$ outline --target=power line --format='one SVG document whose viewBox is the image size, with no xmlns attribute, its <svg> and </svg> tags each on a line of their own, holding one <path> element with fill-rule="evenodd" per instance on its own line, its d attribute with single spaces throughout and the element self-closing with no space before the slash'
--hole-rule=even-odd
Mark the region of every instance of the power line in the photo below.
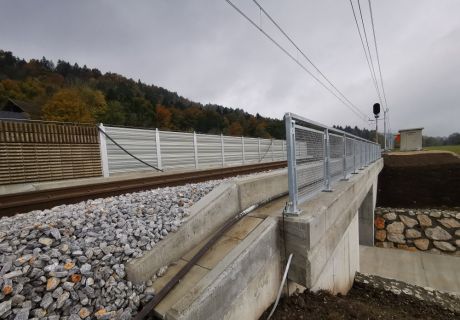
<svg viewBox="0 0 460 320">
<path fill-rule="evenodd" d="M 379 56 L 375 30 L 374 23 L 372 8 L 370 0 L 368 0 L 370 13 L 372 28 L 373 35 L 374 39 L 376 55 L 377 59 L 378 66 L 380 78 L 382 90 L 383 95 L 385 103 L 386 108 L 388 108 L 388 106 L 384 86 L 381 68 Z"/>
<path fill-rule="evenodd" d="M 362 36 L 358 21 L 356 15 L 352 0 L 349 0 L 352 10 L 357 29 L 359 36 L 368 66 L 371 74 L 371 78 L 373 81 L 379 100 L 381 100 L 380 97 L 379 89 L 376 80 L 374 72 L 373 74 L 373 69 L 369 60 L 368 54 L 365 47 L 364 40 Z"/>
<path fill-rule="evenodd" d="M 311 60 L 298 46 L 292 39 L 281 27 L 271 16 L 259 3 L 257 0 L 253 0 L 253 1 L 259 8 L 277 28 L 288 40 L 301 54 L 316 70 L 341 96 L 342 97 L 357 111 L 363 115 L 364 117 L 368 116 L 363 112 L 356 106 L 337 88 L 321 71 Z"/>
<path fill-rule="evenodd" d="M 297 59 L 291 54 L 281 45 L 272 37 L 267 33 L 260 27 L 250 18 L 241 10 L 234 4 L 229 0 L 224 0 L 251 24 L 273 43 L 284 53 L 300 67 L 306 72 L 321 85 L 333 95 L 361 119 L 366 122 L 368 120 L 361 115 L 351 107 L 340 97 L 328 87 L 319 79 L 313 74 Z"/>
</svg>

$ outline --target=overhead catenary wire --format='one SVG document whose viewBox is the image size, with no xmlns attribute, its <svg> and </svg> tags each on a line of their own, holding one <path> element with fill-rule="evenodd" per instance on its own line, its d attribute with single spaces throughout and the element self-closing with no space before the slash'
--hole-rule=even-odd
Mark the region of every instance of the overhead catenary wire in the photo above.
<svg viewBox="0 0 460 320">
<path fill-rule="evenodd" d="M 360 109 L 351 102 L 326 76 L 313 62 L 305 53 L 292 39 L 274 19 L 262 6 L 257 0 L 252 1 L 259 7 L 260 11 L 264 13 L 264 14 L 276 27 L 286 38 L 297 50 L 313 67 L 329 84 L 333 88 L 338 92 L 341 97 L 349 103 L 351 107 L 352 107 L 361 114 L 365 118 L 368 116 Z"/>
<path fill-rule="evenodd" d="M 361 7 L 360 2 L 360 0 L 357 0 L 359 11 L 361 23 L 362 23 L 363 31 L 365 38 L 366 46 L 369 54 L 369 58 L 372 69 L 372 71 L 377 90 L 378 97 L 381 104 L 382 104 L 381 94 L 380 91 L 378 84 L 376 73 L 373 61 L 368 39 L 365 25 Z"/>
<path fill-rule="evenodd" d="M 326 85 L 317 77 L 303 64 L 286 49 L 278 42 L 249 17 L 239 8 L 230 0 L 225 0 L 228 4 L 242 16 L 252 25 L 257 29 L 274 44 L 285 54 L 322 86 L 330 93 L 336 97 L 340 101 L 348 108 L 357 116 L 363 121 L 367 123 L 367 119 L 355 110 L 349 105 L 338 95 L 330 88 Z"/>
<path fill-rule="evenodd" d="M 373 73 L 373 68 L 371 65 L 370 58 L 372 58 L 368 56 L 368 52 L 364 43 L 364 40 L 362 35 L 361 32 L 355 10 L 352 0 L 349 0 L 354 18 L 356 26 L 361 43 L 369 69 L 371 76 L 372 81 L 376 90 L 377 95 L 379 99 L 381 102 L 379 88 L 376 80 L 375 73 L 374 71 Z M 370 50 L 369 53 L 370 55 Z"/>
<path fill-rule="evenodd" d="M 387 131 L 389 127 L 389 117 L 388 112 L 389 110 L 388 105 L 383 78 L 382 71 L 378 49 L 377 39 L 375 29 L 371 0 L 368 0 L 369 9 L 372 31 L 373 35 L 375 52 L 377 61 L 378 69 L 380 80 L 382 91 L 383 99 L 385 103 L 384 108 L 384 119 L 385 127 L 384 125 L 385 145 L 384 147 L 386 150 L 387 146 L 387 140 L 388 136 Z"/>
<path fill-rule="evenodd" d="M 383 78 L 382 74 L 380 61 L 376 36 L 374 22 L 372 8 L 371 2 L 372 1 L 368 0 L 370 13 L 371 22 L 373 35 L 375 48 L 376 55 L 381 85 L 382 89 L 382 93 L 384 98 L 385 103 L 385 107 L 388 108 L 388 104 L 387 102 L 386 95 L 384 87 Z"/>
</svg>

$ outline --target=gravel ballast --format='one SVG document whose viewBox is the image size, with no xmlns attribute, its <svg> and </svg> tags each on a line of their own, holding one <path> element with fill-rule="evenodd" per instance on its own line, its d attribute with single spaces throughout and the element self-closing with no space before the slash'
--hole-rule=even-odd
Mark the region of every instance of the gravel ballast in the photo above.
<svg viewBox="0 0 460 320">
<path fill-rule="evenodd" d="M 76 204 L 59 206 L 48 210 L 36 211 L 0 219 L 0 285 L 2 289 L 0 296 L 0 319 L 11 319 L 45 318 L 52 319 L 130 319 L 137 310 L 140 304 L 152 298 L 153 292 L 146 290 L 146 284 L 135 285 L 126 280 L 124 266 L 127 261 L 141 256 L 171 232 L 176 232 L 188 215 L 188 208 L 198 201 L 224 180 L 216 180 L 195 184 L 157 189 L 101 199 L 90 200 Z"/>
</svg>

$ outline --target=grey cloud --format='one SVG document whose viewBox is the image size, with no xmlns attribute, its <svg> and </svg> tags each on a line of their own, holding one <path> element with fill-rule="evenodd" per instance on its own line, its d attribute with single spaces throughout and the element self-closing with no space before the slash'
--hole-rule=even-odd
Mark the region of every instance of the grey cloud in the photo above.
<svg viewBox="0 0 460 320">
<path fill-rule="evenodd" d="M 250 112 L 281 118 L 284 112 L 291 111 L 328 124 L 366 125 L 293 63 L 222 0 L 171 1 L 167 0 L 147 1 L 50 1 L 0 0 L 0 47 L 25 58 L 35 58 L 45 56 L 54 60 L 62 59 L 121 74 L 167 88 L 191 99 L 205 103 L 210 102 L 244 109 Z M 430 0 L 372 1 L 380 54 L 391 116 L 392 131 L 407 127 L 423 126 L 427 135 L 445 135 L 459 130 L 460 108 L 459 80 L 460 64 L 460 21 L 458 17 L 460 2 L 455 0 L 434 1 Z M 348 1 L 261 0 L 262 4 L 352 102 L 369 114 L 371 106 L 376 100 L 376 95 L 363 54 Z M 234 0 L 240 7 L 284 44 L 287 44 L 265 18 L 259 19 L 259 12 L 250 0 Z M 367 12 L 366 1 L 360 1 Z"/>
</svg>

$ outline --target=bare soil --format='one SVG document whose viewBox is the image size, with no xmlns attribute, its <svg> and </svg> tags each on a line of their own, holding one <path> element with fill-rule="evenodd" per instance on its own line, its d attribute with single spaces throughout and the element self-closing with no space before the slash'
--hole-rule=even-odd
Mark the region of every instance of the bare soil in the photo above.
<svg viewBox="0 0 460 320">
<path fill-rule="evenodd" d="M 315 293 L 308 290 L 300 294 L 295 294 L 290 297 L 281 300 L 274 314 L 271 319 L 276 320 L 289 320 L 293 319 L 318 320 L 366 319 L 367 320 L 381 319 L 434 320 L 451 320 L 460 319 L 460 314 L 451 312 L 435 304 L 419 300 L 411 296 L 405 295 L 399 295 L 361 283 L 355 282 L 353 287 L 346 296 L 339 295 L 335 296 L 323 291 Z M 262 316 L 259 320 L 266 320 L 271 308 L 271 306 Z"/>
<path fill-rule="evenodd" d="M 452 153 L 444 152 L 437 153 L 427 152 L 422 153 L 402 154 L 395 153 L 384 155 L 384 167 L 379 176 L 377 203 L 378 206 L 387 207 L 398 207 L 415 208 L 456 207 L 460 207 L 460 157 Z"/>
</svg>

